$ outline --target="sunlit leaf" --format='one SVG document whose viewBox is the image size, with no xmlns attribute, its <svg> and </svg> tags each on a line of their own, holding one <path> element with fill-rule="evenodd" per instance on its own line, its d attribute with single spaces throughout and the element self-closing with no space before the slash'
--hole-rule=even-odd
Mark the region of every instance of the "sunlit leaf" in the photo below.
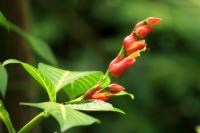
<svg viewBox="0 0 200 133">
<path fill-rule="evenodd" d="M 4 107 L 2 102 L 0 99 L 0 119 L 3 121 L 7 128 L 9 132 L 10 133 L 16 133 L 11 121 L 8 113 Z"/>
<path fill-rule="evenodd" d="M 7 78 L 8 78 L 6 70 L 2 65 L 0 62 L 0 92 L 2 97 L 4 98 L 5 96 L 7 85 Z"/>
<path fill-rule="evenodd" d="M 90 125 L 96 122 L 99 123 L 99 120 L 95 118 L 83 113 L 73 109 L 66 105 L 61 104 L 57 103 L 49 102 L 46 102 L 42 103 L 21 103 L 21 105 L 26 105 L 36 107 L 44 110 L 50 114 L 56 119 L 59 124 L 61 128 L 62 133 L 70 128 L 77 126 L 81 126 Z"/>
<path fill-rule="evenodd" d="M 17 26 L 12 23 L 6 19 L 4 15 L 3 15 L 0 10 L 0 25 L 6 28 L 15 32 L 26 40 L 31 47 L 35 52 L 37 54 L 44 59 L 50 63 L 56 65 L 57 63 L 57 62 L 54 55 L 49 46 L 46 42 L 27 33 L 21 29 Z"/>
<path fill-rule="evenodd" d="M 196 132 L 199 133 L 200 133 L 200 126 L 197 126 L 196 128 Z"/>
<path fill-rule="evenodd" d="M 125 114 L 123 111 L 117 108 L 114 108 L 112 105 L 112 104 L 105 102 L 101 100 L 89 100 L 89 101 L 78 103 L 72 104 L 68 104 L 66 105 L 72 108 L 77 110 L 88 111 L 111 111 L 118 112 L 124 114 Z"/>
<path fill-rule="evenodd" d="M 54 86 L 52 82 L 41 72 L 36 68 L 26 63 L 24 63 L 14 59 L 11 59 L 4 61 L 3 65 L 5 66 L 6 65 L 14 63 L 21 64 L 26 71 L 39 83 L 45 88 L 48 94 L 50 100 L 52 101 L 56 101 L 56 91 Z"/>
<path fill-rule="evenodd" d="M 92 87 L 102 78 L 103 74 L 102 72 L 97 71 L 79 72 L 73 72 L 60 69 L 44 64 L 40 63 L 38 67 L 40 71 L 44 73 L 52 82 L 56 88 L 56 91 L 59 91 L 62 87 L 67 94 L 68 94 L 71 99 L 77 96 L 82 94 L 90 88 Z"/>
</svg>

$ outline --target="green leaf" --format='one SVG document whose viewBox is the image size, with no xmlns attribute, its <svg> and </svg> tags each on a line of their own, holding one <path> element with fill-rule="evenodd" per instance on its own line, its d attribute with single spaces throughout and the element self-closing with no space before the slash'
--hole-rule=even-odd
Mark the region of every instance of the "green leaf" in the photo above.
<svg viewBox="0 0 200 133">
<path fill-rule="evenodd" d="M 107 74 L 104 79 L 101 84 L 101 85 L 103 88 L 108 86 L 111 82 L 110 78 Z"/>
<path fill-rule="evenodd" d="M 77 110 L 88 111 L 111 111 L 118 112 L 124 114 L 125 114 L 123 111 L 117 108 L 114 108 L 112 105 L 112 104 L 105 102 L 101 100 L 89 100 L 89 101 L 77 103 L 75 104 L 68 104 L 66 105 L 72 108 Z"/>
<path fill-rule="evenodd" d="M 59 91 L 62 87 L 64 90 L 67 93 L 71 99 L 77 96 L 82 94 L 89 89 L 95 85 L 98 81 L 102 79 L 103 75 L 103 73 L 98 71 L 79 72 L 73 72 L 60 69 L 50 66 L 45 64 L 39 63 L 39 70 L 45 74 L 52 82 L 56 88 L 56 91 Z"/>
<path fill-rule="evenodd" d="M 9 132 L 10 133 L 16 133 L 11 121 L 8 113 L 4 107 L 2 102 L 0 99 L 0 119 L 3 121 L 7 128 Z"/>
<path fill-rule="evenodd" d="M 8 24 L 6 19 L 0 10 L 0 25 L 4 26 L 4 27 L 8 28 Z"/>
<path fill-rule="evenodd" d="M 56 65 L 57 63 L 57 62 L 53 53 L 48 44 L 44 41 L 29 34 L 24 31 L 17 26 L 12 23 L 6 19 L 2 13 L 1 12 L 0 10 L 0 25 L 6 28 L 15 32 L 26 40 L 31 47 L 35 52 L 37 54 L 42 58 L 49 62 L 50 63 Z"/>
<path fill-rule="evenodd" d="M 58 64 L 54 55 L 51 49 L 48 44 L 44 41 L 40 39 L 30 35 L 26 33 L 26 36 L 24 37 L 30 45 L 35 52 L 41 57 L 53 65 L 57 65 Z"/>
<path fill-rule="evenodd" d="M 116 96 L 121 96 L 126 95 L 131 96 L 129 97 L 133 100 L 134 99 L 134 95 L 125 91 L 122 91 L 116 94 L 113 95 Z"/>
<path fill-rule="evenodd" d="M 2 97 L 5 98 L 5 95 L 7 86 L 7 82 L 8 78 L 6 70 L 2 65 L 0 62 L 0 92 Z"/>
<path fill-rule="evenodd" d="M 200 133 L 200 126 L 197 126 L 196 128 L 196 132 L 199 133 Z"/>
<path fill-rule="evenodd" d="M 90 125 L 96 122 L 99 123 L 99 120 L 95 118 L 83 113 L 73 109 L 65 105 L 57 103 L 49 102 L 46 102 L 42 103 L 21 103 L 21 105 L 26 105 L 36 107 L 44 110 L 54 117 L 57 121 L 59 124 L 61 128 L 62 133 L 70 128 L 77 126 L 83 126 Z"/>
<path fill-rule="evenodd" d="M 14 63 L 21 64 L 26 71 L 39 83 L 45 88 L 48 94 L 50 101 L 54 102 L 55 100 L 56 102 L 56 91 L 54 86 L 52 82 L 41 72 L 36 68 L 26 63 L 24 63 L 20 61 L 13 59 L 9 59 L 5 61 L 4 61 L 3 65 L 5 66 L 6 65 Z"/>
</svg>

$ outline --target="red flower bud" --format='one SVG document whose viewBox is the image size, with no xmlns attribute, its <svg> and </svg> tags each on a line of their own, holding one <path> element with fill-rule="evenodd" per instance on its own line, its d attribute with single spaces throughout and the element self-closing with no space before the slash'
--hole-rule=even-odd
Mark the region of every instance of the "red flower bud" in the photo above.
<svg viewBox="0 0 200 133">
<path fill-rule="evenodd" d="M 147 24 L 150 25 L 156 25 L 160 23 L 161 19 L 157 17 L 150 17 L 146 19 Z"/>
<path fill-rule="evenodd" d="M 105 101 L 109 99 L 110 98 L 110 94 L 107 90 L 106 92 L 98 93 L 94 93 L 96 94 L 92 95 L 92 99 L 96 99 Z"/>
<path fill-rule="evenodd" d="M 133 44 L 132 45 L 132 46 L 127 49 L 126 50 L 128 55 L 130 55 L 139 50 L 144 48 L 144 46 L 145 48 L 147 44 L 146 44 L 145 40 L 139 40 L 141 41 L 137 41 Z"/>
<path fill-rule="evenodd" d="M 123 46 L 124 44 L 125 49 L 129 49 L 132 45 L 132 44 L 136 42 L 137 40 L 136 36 L 132 33 L 131 34 L 125 37 L 123 41 Z"/>
<path fill-rule="evenodd" d="M 153 28 L 153 26 L 149 25 L 145 25 L 141 27 L 138 27 L 135 31 L 136 35 L 141 38 L 144 38 Z"/>
<path fill-rule="evenodd" d="M 134 64 L 135 60 L 135 59 L 121 57 L 118 55 L 110 64 L 109 66 L 109 70 L 112 75 L 116 77 L 118 77 L 126 70 Z"/>
<path fill-rule="evenodd" d="M 102 87 L 98 84 L 96 85 L 87 91 L 84 95 L 85 98 L 87 99 L 91 99 L 94 94 L 100 92 L 102 89 Z"/>
<path fill-rule="evenodd" d="M 141 21 L 139 22 L 135 25 L 135 29 L 136 29 L 145 25 L 145 21 Z"/>
<path fill-rule="evenodd" d="M 125 88 L 123 86 L 116 84 L 110 84 L 109 87 L 111 93 L 114 94 L 115 94 L 119 92 L 124 90 Z"/>
</svg>

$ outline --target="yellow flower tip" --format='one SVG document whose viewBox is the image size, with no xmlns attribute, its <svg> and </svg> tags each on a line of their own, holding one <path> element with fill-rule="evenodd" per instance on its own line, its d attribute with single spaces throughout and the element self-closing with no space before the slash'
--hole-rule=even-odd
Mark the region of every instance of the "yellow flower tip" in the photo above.
<svg viewBox="0 0 200 133">
<path fill-rule="evenodd" d="M 134 59 L 140 56 L 140 50 L 137 51 L 128 56 L 129 58 Z"/>
<path fill-rule="evenodd" d="M 140 40 L 136 42 L 136 44 L 140 44 L 147 45 L 146 41 L 144 40 Z"/>
<path fill-rule="evenodd" d="M 140 40 L 133 43 L 135 44 L 131 45 L 133 46 L 128 49 L 133 49 L 137 47 L 139 46 L 137 45 L 146 45 L 146 41 L 144 40 Z"/>
<path fill-rule="evenodd" d="M 142 52 L 143 52 L 147 50 L 147 47 L 144 47 L 144 48 L 139 51 Z"/>
</svg>

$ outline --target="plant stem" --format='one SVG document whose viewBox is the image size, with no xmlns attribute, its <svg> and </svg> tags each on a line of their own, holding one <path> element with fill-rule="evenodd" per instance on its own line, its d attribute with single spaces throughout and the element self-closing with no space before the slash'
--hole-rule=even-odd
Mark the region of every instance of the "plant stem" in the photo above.
<svg viewBox="0 0 200 133">
<path fill-rule="evenodd" d="M 109 69 L 107 69 L 106 72 L 103 77 L 102 81 L 104 81 L 106 77 L 110 75 Z"/>
<path fill-rule="evenodd" d="M 118 54 L 119 55 L 123 57 L 125 56 L 125 50 L 124 46 L 122 46 Z M 102 81 L 103 82 L 104 81 L 106 77 L 110 75 L 109 68 L 105 71 L 107 72 L 105 73 L 103 78 Z"/>
<path fill-rule="evenodd" d="M 45 112 L 42 112 L 36 116 L 31 120 L 24 126 L 17 132 L 19 133 L 26 133 L 37 123 L 44 118 L 46 118 L 50 115 L 48 113 L 44 111 Z"/>
<path fill-rule="evenodd" d="M 125 50 L 124 46 L 122 46 L 118 55 L 122 56 L 123 58 L 125 54 Z"/>
</svg>

